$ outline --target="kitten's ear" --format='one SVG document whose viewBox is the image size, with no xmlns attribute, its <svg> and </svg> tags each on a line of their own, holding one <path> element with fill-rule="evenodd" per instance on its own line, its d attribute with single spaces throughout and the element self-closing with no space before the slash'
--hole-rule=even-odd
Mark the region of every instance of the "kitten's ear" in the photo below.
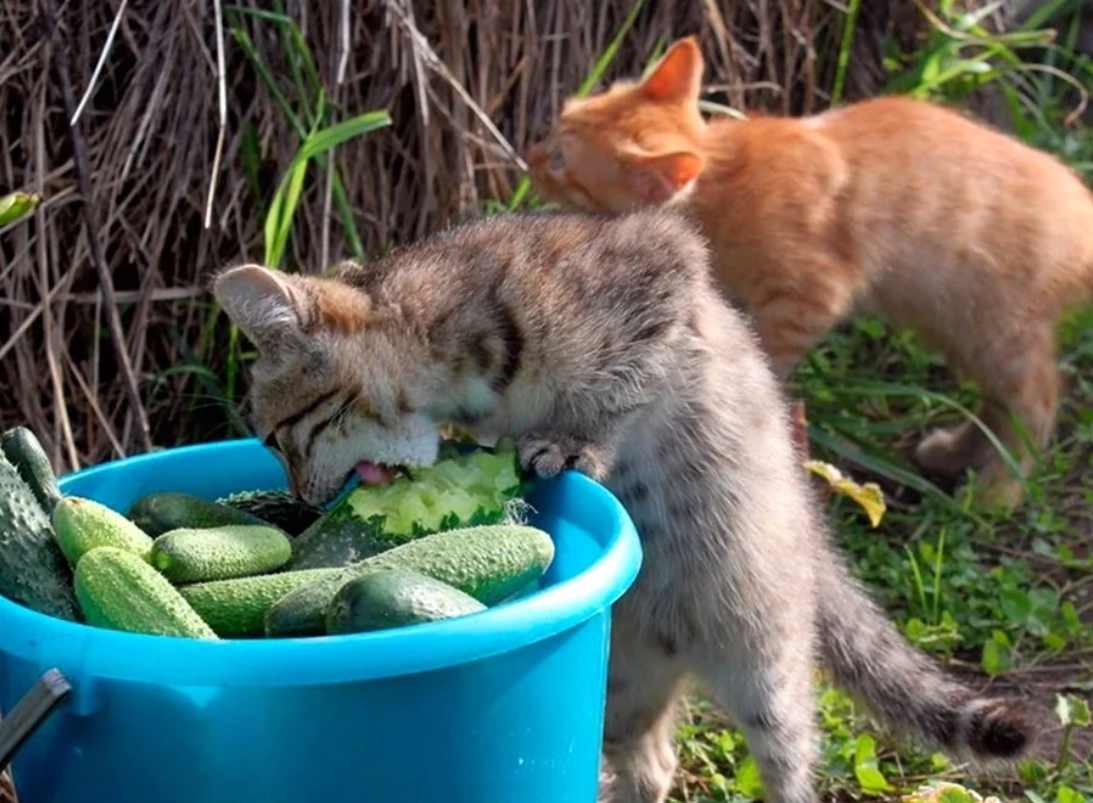
<svg viewBox="0 0 1093 803">
<path fill-rule="evenodd" d="M 662 204 L 674 196 L 700 175 L 704 167 L 704 160 L 699 156 L 687 150 L 669 153 L 652 155 L 633 153 L 627 155 L 624 165 L 624 180 L 631 193 L 645 202 Z"/>
<path fill-rule="evenodd" d="M 701 93 L 701 85 L 704 69 L 704 63 L 697 37 L 689 36 L 674 43 L 641 83 L 642 94 L 648 99 L 656 101 L 697 101 Z"/>
<path fill-rule="evenodd" d="M 293 284 L 279 272 L 256 265 L 245 265 L 226 270 L 216 277 L 213 287 L 215 297 L 228 316 L 261 351 L 268 351 L 300 331 L 305 314 L 305 298 Z"/>
</svg>

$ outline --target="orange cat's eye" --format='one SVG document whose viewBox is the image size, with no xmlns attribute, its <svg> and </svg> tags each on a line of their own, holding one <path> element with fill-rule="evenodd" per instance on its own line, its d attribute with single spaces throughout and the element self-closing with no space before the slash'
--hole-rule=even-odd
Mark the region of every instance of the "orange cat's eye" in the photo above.
<svg viewBox="0 0 1093 803">
<path fill-rule="evenodd" d="M 566 162 L 565 157 L 559 146 L 550 152 L 549 168 L 552 172 L 561 173 L 566 170 Z"/>
</svg>

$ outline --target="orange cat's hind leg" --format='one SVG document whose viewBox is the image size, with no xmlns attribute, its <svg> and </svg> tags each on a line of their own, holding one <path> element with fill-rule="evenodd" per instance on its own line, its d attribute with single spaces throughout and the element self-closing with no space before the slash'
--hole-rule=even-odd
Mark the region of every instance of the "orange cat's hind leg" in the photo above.
<svg viewBox="0 0 1093 803">
<path fill-rule="evenodd" d="M 1049 443 L 1054 429 L 1061 383 L 1056 363 L 1054 332 L 1049 326 L 1040 326 L 1015 338 L 1000 340 L 983 353 L 972 378 L 978 383 L 983 399 L 977 414 L 1015 461 L 1022 477 L 1029 477 L 1039 456 Z M 1024 493 L 1021 483 L 1003 456 L 980 428 L 970 421 L 953 429 L 933 431 L 918 446 L 914 456 L 922 467 L 951 477 L 971 468 L 976 470 L 975 495 L 988 505 L 1012 510 L 1023 501 Z"/>
</svg>

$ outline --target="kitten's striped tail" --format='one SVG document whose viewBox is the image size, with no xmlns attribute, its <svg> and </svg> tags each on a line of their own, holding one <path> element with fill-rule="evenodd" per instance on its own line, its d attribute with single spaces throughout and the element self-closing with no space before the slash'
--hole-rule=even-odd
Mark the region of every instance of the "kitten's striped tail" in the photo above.
<svg viewBox="0 0 1093 803">
<path fill-rule="evenodd" d="M 859 584 L 833 553 L 829 565 L 821 568 L 826 594 L 820 599 L 819 632 L 822 659 L 836 683 L 866 704 L 877 718 L 893 732 L 925 742 L 961 760 L 1003 759 L 1017 757 L 1029 749 L 1036 733 L 1024 703 L 1001 697 L 985 697 L 949 677 L 938 663 L 904 639 L 880 608 L 869 599 Z"/>
</svg>

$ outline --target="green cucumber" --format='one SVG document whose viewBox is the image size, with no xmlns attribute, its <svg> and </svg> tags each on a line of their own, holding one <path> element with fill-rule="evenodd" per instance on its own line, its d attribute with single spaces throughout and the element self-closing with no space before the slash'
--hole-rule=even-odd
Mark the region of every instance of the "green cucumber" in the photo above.
<svg viewBox="0 0 1093 803">
<path fill-rule="evenodd" d="M 212 528 L 182 528 L 170 531 L 156 538 L 151 551 L 151 564 L 173 583 L 203 582 L 243 577 L 269 573 L 283 566 L 291 557 L 291 542 L 281 530 L 273 526 L 237 525 L 225 525 Z"/>
<path fill-rule="evenodd" d="M 53 510 L 52 523 L 56 540 L 69 563 L 74 566 L 85 553 L 98 546 L 113 546 L 128 550 L 148 562 L 154 540 L 126 517 L 95 501 L 78 497 L 69 497 L 60 501 Z"/>
<path fill-rule="evenodd" d="M 237 493 L 217 499 L 216 503 L 237 509 L 257 517 L 278 527 L 291 536 L 299 535 L 323 515 L 322 509 L 284 491 L 248 491 Z"/>
<path fill-rule="evenodd" d="M 178 591 L 221 638 L 249 638 L 263 635 L 264 617 L 268 608 L 280 599 L 296 589 L 342 571 L 332 568 L 284 572 L 178 586 Z"/>
<path fill-rule="evenodd" d="M 348 582 L 340 588 L 326 612 L 326 632 L 331 635 L 396 628 L 453 618 L 485 610 L 487 606 L 454 587 L 417 572 L 395 568 L 387 568 L 368 572 Z"/>
<path fill-rule="evenodd" d="M 208 501 L 193 495 L 175 492 L 161 492 L 148 495 L 136 501 L 125 514 L 150 536 L 157 537 L 169 531 L 181 528 L 204 528 L 228 525 L 243 525 L 270 526 L 268 522 L 236 508 Z"/>
<path fill-rule="evenodd" d="M 467 453 L 450 453 L 429 467 L 414 470 L 413 476 L 398 478 L 387 484 L 357 487 L 295 539 L 289 567 L 293 569 L 346 566 L 431 533 L 473 526 L 506 523 L 516 524 L 520 504 L 517 498 L 522 488 L 515 450 L 512 444 L 505 442 L 494 451 L 480 449 Z"/>
<path fill-rule="evenodd" d="M 88 624 L 102 628 L 157 635 L 216 640 L 216 634 L 168 581 L 146 562 L 132 552 L 112 546 L 99 546 L 85 553 L 75 567 L 75 593 Z"/>
<path fill-rule="evenodd" d="M 39 613 L 73 621 L 80 621 L 79 609 L 71 585 L 72 572 L 58 545 L 49 519 L 14 465 L 0 454 L 0 595 Z"/>
<path fill-rule="evenodd" d="M 401 568 L 415 571 L 452 586 L 488 606 L 501 602 L 522 589 L 545 572 L 553 560 L 554 546 L 548 534 L 537 528 L 521 525 L 488 525 L 446 531 L 425 536 L 298 587 L 270 606 L 265 617 L 265 630 L 268 637 L 315 635 L 325 632 L 325 614 L 340 588 L 357 576 L 376 568 Z"/>
<path fill-rule="evenodd" d="M 0 449 L 30 489 L 47 516 L 51 515 L 53 509 L 62 497 L 57 481 L 49 459 L 39 441 L 31 430 L 23 425 L 9 430 L 0 435 Z"/>
</svg>

